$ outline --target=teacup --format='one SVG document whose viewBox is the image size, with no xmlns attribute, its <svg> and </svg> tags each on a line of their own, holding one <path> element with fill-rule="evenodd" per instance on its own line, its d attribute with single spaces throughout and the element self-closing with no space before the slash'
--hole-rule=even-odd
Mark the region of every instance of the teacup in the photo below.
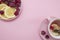
<svg viewBox="0 0 60 40">
<path fill-rule="evenodd" d="M 49 21 L 50 21 L 48 25 L 48 31 L 51 36 L 56 39 L 60 39 L 60 18 L 50 18 Z"/>
</svg>

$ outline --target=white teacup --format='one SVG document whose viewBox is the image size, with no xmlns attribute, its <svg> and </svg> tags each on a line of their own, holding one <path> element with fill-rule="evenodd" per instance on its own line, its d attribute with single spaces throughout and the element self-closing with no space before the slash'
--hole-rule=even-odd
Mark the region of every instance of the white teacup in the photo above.
<svg viewBox="0 0 60 40">
<path fill-rule="evenodd" d="M 51 32 L 50 27 L 53 21 L 54 22 L 56 20 L 60 20 L 60 18 L 48 18 L 49 22 L 50 20 L 48 27 L 48 31 L 51 36 L 56 39 L 60 39 L 60 36 L 54 36 Z"/>
</svg>

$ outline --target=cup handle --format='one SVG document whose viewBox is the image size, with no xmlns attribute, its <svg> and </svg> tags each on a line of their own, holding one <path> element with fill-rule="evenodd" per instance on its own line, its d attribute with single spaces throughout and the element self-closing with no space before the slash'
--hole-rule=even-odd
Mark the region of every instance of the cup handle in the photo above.
<svg viewBox="0 0 60 40">
<path fill-rule="evenodd" d="M 57 17 L 50 17 L 48 18 L 49 22 Z"/>
</svg>

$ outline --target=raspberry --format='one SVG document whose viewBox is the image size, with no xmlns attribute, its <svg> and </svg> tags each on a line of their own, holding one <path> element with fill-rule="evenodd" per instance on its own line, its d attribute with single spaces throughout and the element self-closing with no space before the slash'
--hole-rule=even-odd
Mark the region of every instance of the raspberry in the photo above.
<svg viewBox="0 0 60 40">
<path fill-rule="evenodd" d="M 50 26 L 50 29 L 53 30 L 55 28 L 52 26 Z"/>
<path fill-rule="evenodd" d="M 3 2 L 8 5 L 8 1 Z"/>
<path fill-rule="evenodd" d="M 16 3 L 16 7 L 20 7 L 20 3 Z"/>
<path fill-rule="evenodd" d="M 41 34 L 44 35 L 47 33 L 45 31 L 41 31 Z"/>
<path fill-rule="evenodd" d="M 0 5 L 2 1 L 0 0 Z"/>
<path fill-rule="evenodd" d="M 1 16 L 3 13 L 4 15 L 4 11 L 0 11 Z"/>
<path fill-rule="evenodd" d="M 15 7 L 15 3 L 13 2 L 9 2 L 8 6 L 9 5 L 11 7 Z"/>
<path fill-rule="evenodd" d="M 0 0 L 3 2 L 8 1 L 6 0 Z"/>
<path fill-rule="evenodd" d="M 16 7 L 20 7 L 21 5 L 21 0 L 16 0 L 15 5 L 16 3 Z"/>
<path fill-rule="evenodd" d="M 49 39 L 49 36 L 47 35 L 44 37 L 47 39 Z"/>
<path fill-rule="evenodd" d="M 19 11 L 17 9 L 16 12 L 14 14 L 15 16 L 19 15 Z"/>
</svg>

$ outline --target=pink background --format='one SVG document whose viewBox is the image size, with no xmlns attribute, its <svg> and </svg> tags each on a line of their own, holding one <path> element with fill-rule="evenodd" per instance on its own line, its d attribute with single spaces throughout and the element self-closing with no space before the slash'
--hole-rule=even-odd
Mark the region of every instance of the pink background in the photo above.
<svg viewBox="0 0 60 40">
<path fill-rule="evenodd" d="M 23 8 L 22 6 L 23 10 L 20 17 L 17 19 L 13 21 L 9 22 L 0 21 L 0 40 L 41 40 L 41 38 L 39 36 L 39 32 L 40 24 L 44 18 L 45 20 L 45 18 L 50 16 L 59 17 L 60 15 L 60 0 L 22 0 L 22 4 Z"/>
</svg>

